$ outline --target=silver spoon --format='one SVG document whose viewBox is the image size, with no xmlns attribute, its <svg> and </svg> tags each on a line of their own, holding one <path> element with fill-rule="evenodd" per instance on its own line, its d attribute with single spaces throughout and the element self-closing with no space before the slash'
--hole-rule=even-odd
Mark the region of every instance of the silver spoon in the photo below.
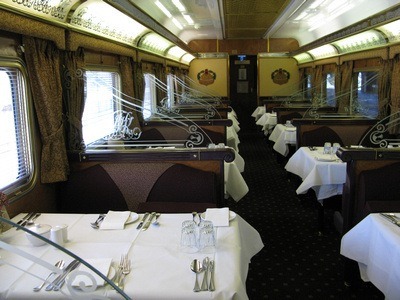
<svg viewBox="0 0 400 300">
<path fill-rule="evenodd" d="M 152 220 L 152 225 L 158 226 L 159 225 L 158 218 L 159 218 L 161 214 L 160 213 L 156 213 L 155 216 L 155 218 L 153 222 Z"/>
<path fill-rule="evenodd" d="M 192 211 L 193 221 L 196 225 L 198 224 L 196 220 L 197 214 L 197 212 L 193 212 Z"/>
<path fill-rule="evenodd" d="M 33 288 L 33 291 L 37 292 L 41 290 L 46 283 L 48 282 L 49 278 L 55 274 L 56 274 L 55 272 L 51 272 L 43 282 L 43 283 Z M 64 260 L 59 260 L 55 265 L 56 267 L 61 269 L 63 268 L 65 264 Z"/>
<path fill-rule="evenodd" d="M 202 265 L 200 261 L 196 259 L 194 259 L 191 264 L 191 269 L 196 275 L 195 284 L 193 290 L 194 292 L 198 292 L 200 291 L 200 287 L 198 281 L 198 275 L 201 271 L 202 273 Z"/>
<path fill-rule="evenodd" d="M 207 257 L 206 256 L 203 260 L 202 266 L 204 270 L 204 275 L 201 286 L 201 291 L 207 291 L 208 289 L 208 274 L 209 258 Z"/>
<path fill-rule="evenodd" d="M 96 221 L 91 223 L 90 224 L 92 228 L 97 229 L 99 228 L 100 223 L 104 220 L 105 216 L 104 214 L 100 214 Z"/>
<path fill-rule="evenodd" d="M 33 218 L 30 219 L 26 224 L 26 226 L 31 226 L 35 224 L 35 220 L 42 214 L 40 213 L 36 213 Z"/>
</svg>

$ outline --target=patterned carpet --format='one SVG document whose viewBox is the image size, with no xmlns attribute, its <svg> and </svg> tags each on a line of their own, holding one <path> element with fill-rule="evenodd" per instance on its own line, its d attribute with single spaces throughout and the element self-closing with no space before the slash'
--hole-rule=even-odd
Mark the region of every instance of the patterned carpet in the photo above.
<svg viewBox="0 0 400 300">
<path fill-rule="evenodd" d="M 295 192 L 298 181 L 288 176 L 284 169 L 284 164 L 279 164 L 274 152 L 261 132 L 254 130 L 245 132 L 239 132 L 241 142 L 240 146 L 240 153 L 245 160 L 246 166 L 243 176 L 249 187 L 249 192 L 239 203 L 229 199 L 230 208 L 239 214 L 259 232 L 265 245 L 262 251 L 252 259 L 247 280 L 247 290 L 250 300 L 267 299 L 384 299 L 383 295 L 370 283 L 359 282 L 356 286 L 349 288 L 344 286 L 343 277 L 343 264 L 340 254 L 340 236 L 333 226 L 333 211 L 325 209 L 325 229 L 322 235 L 318 233 L 317 210 L 318 203 L 311 197 L 298 197 Z"/>
</svg>

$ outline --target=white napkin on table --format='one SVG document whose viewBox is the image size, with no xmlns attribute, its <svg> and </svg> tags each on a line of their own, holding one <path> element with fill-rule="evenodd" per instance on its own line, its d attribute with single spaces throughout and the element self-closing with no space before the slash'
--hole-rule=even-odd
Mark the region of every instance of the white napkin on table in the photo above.
<svg viewBox="0 0 400 300">
<path fill-rule="evenodd" d="M 106 230 L 113 230 L 124 229 L 125 224 L 127 221 L 129 217 L 131 212 L 129 211 L 109 211 L 100 225 L 99 229 Z"/>
<path fill-rule="evenodd" d="M 103 275 L 108 276 L 110 269 L 111 264 L 112 262 L 112 258 L 97 258 L 95 259 L 86 259 L 85 261 L 91 265 L 103 274 Z M 106 281 L 97 274 L 86 266 L 82 264 L 81 264 L 78 269 L 80 271 L 86 272 L 90 274 L 94 277 L 97 286 L 103 286 L 105 282 Z M 79 286 L 79 282 L 84 282 L 85 287 L 86 286 L 92 286 L 93 282 L 92 281 L 87 275 L 79 274 L 74 279 L 72 283 L 72 286 Z"/>
<path fill-rule="evenodd" d="M 206 211 L 205 215 L 205 219 L 213 222 L 213 226 L 229 226 L 229 209 L 230 208 L 227 207 L 223 208 L 208 208 Z"/>
</svg>

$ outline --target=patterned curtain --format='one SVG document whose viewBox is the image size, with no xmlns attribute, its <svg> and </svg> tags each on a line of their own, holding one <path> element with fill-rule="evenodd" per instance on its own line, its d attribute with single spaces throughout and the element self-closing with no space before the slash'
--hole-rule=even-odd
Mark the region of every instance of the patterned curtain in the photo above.
<svg viewBox="0 0 400 300">
<path fill-rule="evenodd" d="M 67 150 L 81 150 L 85 148 L 85 144 L 83 140 L 82 125 L 82 117 L 84 109 L 85 100 L 84 93 L 84 82 L 83 78 L 84 74 L 84 53 L 83 49 L 79 49 L 75 52 L 69 51 L 65 51 L 63 57 L 63 71 L 62 75 L 64 110 L 65 108 L 66 120 Z"/>
<path fill-rule="evenodd" d="M 393 120 L 389 120 L 393 122 L 395 118 L 398 117 L 398 113 L 400 112 L 400 56 L 398 55 L 397 54 L 393 60 L 393 63 L 391 81 L 390 106 L 390 113 L 393 117 Z M 399 125 L 397 121 L 397 125 L 391 127 L 390 132 L 392 134 L 399 134 L 400 132 L 400 123 Z"/>
<path fill-rule="evenodd" d="M 166 83 L 166 78 L 165 69 L 163 65 L 159 64 L 155 64 L 155 77 L 164 83 Z M 161 101 L 166 97 L 166 92 L 162 90 L 159 88 L 157 88 L 157 105 L 159 106 L 161 105 Z"/>
<path fill-rule="evenodd" d="M 141 101 L 136 100 L 134 96 L 135 96 L 134 91 L 134 63 L 131 57 L 120 56 L 120 70 L 121 74 L 122 92 L 122 98 L 127 101 L 132 103 L 138 107 L 136 109 L 132 109 L 125 107 L 124 110 L 132 112 L 132 116 L 134 117 L 133 121 L 131 125 L 131 129 L 136 127 L 140 128 L 140 121 L 139 116 L 142 117 L 142 113 L 138 113 L 137 110 L 142 107 Z"/>
<path fill-rule="evenodd" d="M 348 61 L 343 63 L 340 67 L 340 83 L 341 89 L 339 93 L 340 93 L 338 99 L 338 112 L 341 113 L 348 112 L 349 114 L 350 102 L 350 96 L 352 79 L 353 71 L 353 61 Z"/>
<path fill-rule="evenodd" d="M 133 68 L 134 76 L 134 97 L 137 99 L 143 100 L 144 96 L 144 80 L 142 68 L 142 64 L 138 62 L 134 62 Z"/>
<path fill-rule="evenodd" d="M 52 183 L 67 180 L 69 169 L 64 136 L 62 112 L 62 88 L 60 74 L 60 55 L 59 51 L 52 42 L 36 38 L 23 36 L 23 41 L 25 52 L 25 58 L 31 83 L 33 100 L 39 125 L 40 133 L 42 142 L 41 165 L 41 181 L 44 183 Z"/>
<path fill-rule="evenodd" d="M 380 63 L 381 67 L 378 85 L 378 94 L 379 104 L 378 102 L 379 109 L 378 118 L 382 119 L 386 117 L 388 114 L 388 107 L 390 94 L 391 84 L 390 85 L 391 79 L 391 71 L 393 63 L 391 60 L 385 60 L 381 59 Z"/>
<path fill-rule="evenodd" d="M 298 90 L 303 92 L 304 85 L 305 85 L 303 81 L 305 80 L 305 73 L 306 69 L 305 68 L 301 68 L 300 70 L 299 68 L 299 83 Z"/>
<path fill-rule="evenodd" d="M 321 102 L 320 101 L 324 96 L 324 92 L 321 85 L 322 85 L 323 77 L 323 66 L 321 65 L 317 65 L 314 70 L 312 86 L 314 90 L 312 97 L 313 97 L 312 100 L 313 104 L 317 104 Z"/>
</svg>

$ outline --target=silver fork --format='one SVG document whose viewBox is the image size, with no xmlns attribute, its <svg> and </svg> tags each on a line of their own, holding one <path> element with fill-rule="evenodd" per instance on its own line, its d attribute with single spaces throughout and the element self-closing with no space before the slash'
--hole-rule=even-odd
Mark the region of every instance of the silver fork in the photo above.
<svg viewBox="0 0 400 300">
<path fill-rule="evenodd" d="M 124 280 L 125 276 L 129 274 L 131 270 L 131 261 L 128 257 L 126 253 L 123 257 L 123 264 L 120 277 L 118 281 L 118 286 L 121 288 L 123 288 L 124 284 Z"/>
<path fill-rule="evenodd" d="M 43 283 L 33 288 L 33 291 L 37 292 L 41 290 L 46 283 L 48 283 L 49 278 L 57 273 L 53 272 L 51 272 L 43 282 Z M 63 268 L 65 264 L 64 260 L 60 260 L 54 265 L 57 267 L 61 269 Z"/>
</svg>

